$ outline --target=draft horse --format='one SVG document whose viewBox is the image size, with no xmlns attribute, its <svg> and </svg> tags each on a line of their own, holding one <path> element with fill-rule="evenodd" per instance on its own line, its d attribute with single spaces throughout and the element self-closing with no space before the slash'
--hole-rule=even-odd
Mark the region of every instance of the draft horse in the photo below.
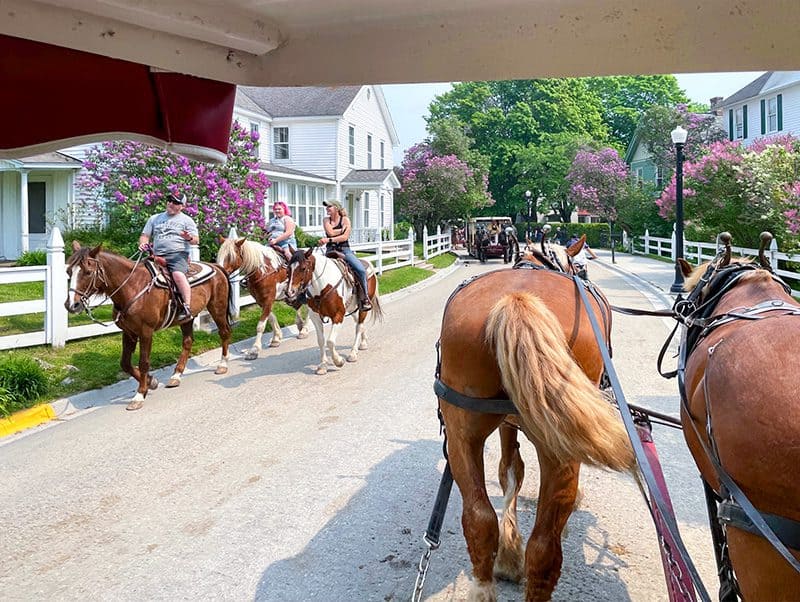
<svg viewBox="0 0 800 602">
<path fill-rule="evenodd" d="M 800 304 L 791 296 L 789 287 L 774 274 L 763 252 L 773 237 L 763 232 L 758 264 L 746 259 L 731 259 L 730 234 L 719 235 L 725 246 L 722 257 L 693 269 L 686 261 L 680 261 L 689 297 L 683 304 L 692 310 L 685 321 L 688 326 L 681 343 L 678 375 L 682 401 L 681 416 L 685 439 L 706 484 L 718 562 L 723 563 L 721 601 L 736 600 L 736 588 L 744 600 L 797 600 L 800 590 L 800 574 L 755 527 L 751 517 L 747 517 L 735 492 L 737 486 L 788 549 L 786 554 L 800 559 L 800 482 L 796 479 L 800 458 L 800 374 L 796 365 L 800 335 Z M 734 481 L 733 490 L 726 486 L 722 472 Z M 724 574 L 732 564 L 733 574 Z"/>
<path fill-rule="evenodd" d="M 315 253 L 313 247 L 307 250 L 299 249 L 294 252 L 289 263 L 286 299 L 291 302 L 297 299 L 301 293 L 306 293 L 310 319 L 315 327 L 320 353 L 320 363 L 315 372 L 320 375 L 327 373 L 328 351 L 334 365 L 341 368 L 345 362 L 336 349 L 336 341 L 341 324 L 346 316 L 352 315 L 356 323 L 356 331 L 353 345 L 346 361 L 357 362 L 358 350 L 367 350 L 366 319 L 369 313 L 373 314 L 373 319 L 382 319 L 383 315 L 379 299 L 377 277 L 371 263 L 362 259 L 367 271 L 367 293 L 372 304 L 371 312 L 360 311 L 352 273 L 343 260 L 328 257 L 321 252 Z M 324 329 L 324 320 L 330 320 L 331 326 L 326 337 Z"/>
<path fill-rule="evenodd" d="M 636 461 L 618 414 L 598 389 L 604 363 L 586 311 L 591 311 L 604 326 L 608 343 L 612 318 L 605 298 L 593 285 L 586 283 L 591 308 L 583 306 L 574 280 L 536 248 L 527 253 L 526 269 L 497 270 L 468 281 L 453 293 L 446 306 L 441 330 L 437 393 L 446 435 L 448 456 L 453 476 L 463 498 L 462 526 L 472 564 L 474 580 L 469 600 L 496 601 L 495 576 L 517 582 L 527 576 L 526 600 L 549 600 L 560 575 L 562 560 L 561 535 L 576 502 L 581 463 L 631 471 Z M 537 449 L 541 478 L 535 525 L 524 555 L 516 518 L 517 498 L 525 473 L 517 442 L 517 429 L 521 430 Z M 501 443 L 500 481 L 504 494 L 504 507 L 500 527 L 485 487 L 483 449 L 487 437 L 499 427 Z M 569 265 L 569 258 L 560 246 L 560 264 Z"/>
<path fill-rule="evenodd" d="M 285 300 L 285 296 L 288 273 L 286 262 L 280 258 L 275 250 L 260 243 L 243 238 L 237 239 L 223 239 L 216 260 L 230 276 L 238 271 L 245 281 L 248 290 L 262 310 L 257 326 L 255 339 L 252 347 L 245 355 L 245 359 L 252 360 L 257 359 L 262 348 L 262 340 L 267 320 L 271 323 L 272 337 L 268 347 L 278 347 L 282 341 L 281 327 L 272 309 L 275 300 Z M 301 309 L 297 309 L 295 323 L 298 330 L 297 338 L 302 339 L 308 336 L 307 322 L 309 318 L 302 319 Z"/>
<path fill-rule="evenodd" d="M 158 276 L 141 261 L 136 262 L 101 248 L 84 248 L 75 240 L 72 254 L 66 267 L 70 284 L 65 306 L 70 313 L 90 312 L 90 299 L 96 295 L 104 295 L 112 301 L 114 321 L 122 331 L 121 368 L 139 382 L 137 392 L 125 409 L 136 410 L 141 408 L 148 391 L 157 389 L 158 380 L 149 373 L 152 339 L 155 331 L 177 324 L 170 291 L 159 284 Z M 192 263 L 193 268 L 199 267 L 207 276 L 201 283 L 192 285 L 191 311 L 195 315 L 206 308 L 217 326 L 222 346 L 222 357 L 214 374 L 227 373 L 228 348 L 231 337 L 230 308 L 230 288 L 227 274 L 218 266 L 206 263 Z M 193 320 L 180 325 L 183 337 L 181 355 L 166 387 L 179 387 L 193 343 Z M 139 343 L 139 367 L 132 366 L 131 358 Z"/>
</svg>

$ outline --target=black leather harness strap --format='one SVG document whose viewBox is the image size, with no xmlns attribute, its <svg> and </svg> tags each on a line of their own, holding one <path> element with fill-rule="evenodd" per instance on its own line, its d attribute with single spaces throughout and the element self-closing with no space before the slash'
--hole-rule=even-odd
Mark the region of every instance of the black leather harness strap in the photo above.
<svg viewBox="0 0 800 602">
<path fill-rule="evenodd" d="M 475 398 L 464 395 L 456 391 L 444 383 L 437 377 L 434 382 L 434 391 L 438 397 L 455 406 L 475 412 L 490 414 L 516 414 L 519 412 L 509 398 Z"/>
</svg>

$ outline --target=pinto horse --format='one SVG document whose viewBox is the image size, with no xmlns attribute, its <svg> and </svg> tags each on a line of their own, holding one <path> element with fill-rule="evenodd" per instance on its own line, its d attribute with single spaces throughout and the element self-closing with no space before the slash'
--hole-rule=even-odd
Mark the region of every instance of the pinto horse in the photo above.
<svg viewBox="0 0 800 602">
<path fill-rule="evenodd" d="M 379 300 L 377 277 L 371 264 L 363 260 L 367 269 L 367 293 L 373 306 L 370 312 L 360 311 L 353 276 L 342 260 L 335 259 L 325 256 L 322 252 L 314 253 L 313 247 L 305 251 L 301 249 L 295 251 L 289 264 L 288 286 L 286 292 L 287 301 L 295 301 L 302 291 L 307 295 L 310 318 L 315 327 L 320 353 L 320 363 L 315 372 L 321 375 L 327 372 L 328 350 L 334 365 L 341 368 L 344 364 L 344 360 L 337 351 L 335 345 L 340 326 L 347 315 L 353 315 L 356 325 L 355 340 L 346 361 L 357 362 L 358 350 L 367 350 L 366 321 L 368 313 L 372 313 L 374 319 L 382 319 L 383 315 Z M 326 339 L 323 322 L 324 318 L 330 320 L 331 325 Z"/>
<path fill-rule="evenodd" d="M 141 409 L 149 388 L 153 391 L 158 385 L 157 379 L 149 374 L 152 339 L 155 331 L 177 324 L 170 291 L 160 285 L 158 277 L 142 262 L 135 262 L 100 247 L 84 248 L 75 240 L 72 254 L 66 267 L 70 285 L 65 306 L 70 313 L 90 312 L 89 299 L 98 294 L 106 295 L 113 303 L 114 322 L 122 329 L 122 345 L 121 368 L 139 382 L 136 394 L 127 406 L 127 410 Z M 229 306 L 230 300 L 230 288 L 227 275 L 219 266 L 204 263 L 198 264 L 193 263 L 192 267 L 201 267 L 206 276 L 201 283 L 192 285 L 191 309 L 194 315 L 206 308 L 217 326 L 222 346 L 222 357 L 214 374 L 227 373 L 228 350 L 231 334 Z M 193 320 L 180 325 L 183 336 L 181 355 L 166 387 L 178 387 L 193 344 Z M 140 348 L 138 369 L 132 365 L 131 358 L 138 342 Z"/>
<path fill-rule="evenodd" d="M 245 280 L 249 291 L 262 310 L 261 316 L 257 325 L 256 336 L 252 347 L 245 355 L 245 359 L 252 360 L 257 359 L 262 348 L 262 337 L 268 319 L 271 325 L 272 335 L 269 347 L 278 347 L 282 341 L 282 333 L 280 325 L 272 309 L 275 300 L 284 300 L 288 273 L 286 265 L 281 259 L 276 251 L 257 242 L 243 238 L 237 239 L 228 238 L 223 241 L 218 252 L 216 261 L 229 275 L 238 271 Z M 298 331 L 297 338 L 302 339 L 308 337 L 307 318 L 303 319 L 298 308 L 295 321 Z"/>
<path fill-rule="evenodd" d="M 518 582 L 527 575 L 526 600 L 549 600 L 560 574 L 562 561 L 561 534 L 576 503 L 580 463 L 630 471 L 636 462 L 619 415 L 598 390 L 604 363 L 586 311 L 592 311 L 600 324 L 605 324 L 607 341 L 610 331 L 610 311 L 603 295 L 591 284 L 586 284 L 592 308 L 583 306 L 575 281 L 535 248 L 522 264 L 529 268 L 494 271 L 467 282 L 454 292 L 445 309 L 441 331 L 437 389 L 452 473 L 463 499 L 462 527 L 472 563 L 474 580 L 469 600 L 496 600 L 494 576 Z M 535 525 L 524 555 L 516 518 L 517 497 L 524 477 L 524 466 L 517 445 L 517 429 L 521 430 L 536 448 L 542 476 Z M 499 427 L 501 443 L 500 481 L 504 494 L 504 508 L 500 527 L 485 487 L 483 449 L 487 437 Z M 559 263 L 568 265 L 569 259 L 561 246 Z M 511 415 L 509 398 L 517 412 Z"/>
<path fill-rule="evenodd" d="M 773 274 L 763 253 L 772 236 L 763 233 L 758 264 L 742 259 L 730 259 L 730 236 L 719 236 L 727 245 L 720 260 L 694 268 L 684 261 L 680 261 L 691 306 L 696 307 L 681 345 L 680 365 L 683 369 L 681 416 L 685 439 L 707 486 L 713 489 L 715 499 L 708 504 L 712 511 L 712 533 L 718 541 L 727 538 L 727 550 L 743 600 L 797 600 L 800 595 L 800 574 L 753 526 L 753 520 L 741 520 L 741 503 L 720 480 L 720 471 L 726 472 L 796 558 L 800 558 L 800 485 L 796 478 L 800 457 L 800 376 L 795 363 L 800 332 L 800 304 L 791 296 L 789 288 Z M 723 528 L 715 533 L 717 508 Z M 735 593 L 724 600 L 736 599 Z M 794 538 L 786 538 L 793 530 Z"/>
</svg>

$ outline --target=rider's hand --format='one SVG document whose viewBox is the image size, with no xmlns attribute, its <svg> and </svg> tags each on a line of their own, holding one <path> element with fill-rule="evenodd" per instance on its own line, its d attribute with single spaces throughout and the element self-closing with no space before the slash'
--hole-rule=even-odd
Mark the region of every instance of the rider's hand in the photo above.
<svg viewBox="0 0 800 602">
<path fill-rule="evenodd" d="M 189 241 L 191 241 L 193 237 L 192 236 L 188 231 L 184 230 L 183 232 L 182 230 L 181 236 L 184 240 Z"/>
<path fill-rule="evenodd" d="M 322 246 L 328 242 L 329 240 L 328 238 L 324 237 L 323 237 L 318 240 L 318 246 Z"/>
<path fill-rule="evenodd" d="M 141 252 L 145 252 L 149 251 L 150 246 L 149 243 L 140 243 L 138 246 L 138 247 Z"/>
</svg>

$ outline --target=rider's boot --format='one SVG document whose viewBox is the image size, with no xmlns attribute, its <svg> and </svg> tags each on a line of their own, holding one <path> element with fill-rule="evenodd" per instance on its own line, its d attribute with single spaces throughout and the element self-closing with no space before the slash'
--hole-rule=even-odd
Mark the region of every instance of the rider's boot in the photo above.
<svg viewBox="0 0 800 602">
<path fill-rule="evenodd" d="M 181 324 L 189 321 L 193 319 L 193 315 L 189 306 L 183 299 L 182 295 L 179 293 L 175 293 L 175 301 L 177 309 L 175 320 Z"/>
<path fill-rule="evenodd" d="M 359 281 L 356 285 L 357 295 L 358 293 L 358 300 L 360 311 L 366 312 L 372 310 L 372 305 L 368 295 L 363 286 Z"/>
</svg>

